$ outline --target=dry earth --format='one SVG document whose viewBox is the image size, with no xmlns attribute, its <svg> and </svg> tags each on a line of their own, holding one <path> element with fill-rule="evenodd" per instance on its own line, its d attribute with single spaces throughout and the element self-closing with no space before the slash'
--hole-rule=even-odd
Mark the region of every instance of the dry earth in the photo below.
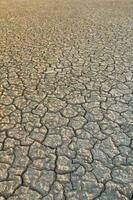
<svg viewBox="0 0 133 200">
<path fill-rule="evenodd" d="M 0 200 L 96 200 L 129 200 L 133 199 L 133 0 L 0 0 Z"/>
</svg>

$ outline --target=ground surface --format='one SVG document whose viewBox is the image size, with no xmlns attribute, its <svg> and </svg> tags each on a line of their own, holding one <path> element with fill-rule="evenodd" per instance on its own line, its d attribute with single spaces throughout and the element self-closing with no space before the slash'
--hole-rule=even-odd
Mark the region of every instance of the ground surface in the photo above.
<svg viewBox="0 0 133 200">
<path fill-rule="evenodd" d="M 91 200 L 95 199 L 100 200 L 129 200 L 133 199 L 133 74 L 133 1 L 126 0 L 32 0 L 0 0 L 0 79 L 1 83 L 0 94 L 0 130 L 0 200 L 6 199 L 11 200 Z"/>
</svg>

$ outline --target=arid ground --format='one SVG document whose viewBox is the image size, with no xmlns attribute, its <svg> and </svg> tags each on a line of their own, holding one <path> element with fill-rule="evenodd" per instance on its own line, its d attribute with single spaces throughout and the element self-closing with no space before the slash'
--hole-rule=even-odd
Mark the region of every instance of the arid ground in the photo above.
<svg viewBox="0 0 133 200">
<path fill-rule="evenodd" d="M 133 0 L 0 0 L 0 200 L 133 200 Z"/>
</svg>

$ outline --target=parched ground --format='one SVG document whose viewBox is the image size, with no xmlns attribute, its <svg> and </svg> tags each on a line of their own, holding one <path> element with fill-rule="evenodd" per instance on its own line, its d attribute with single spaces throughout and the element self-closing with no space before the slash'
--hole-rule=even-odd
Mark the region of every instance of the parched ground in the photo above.
<svg viewBox="0 0 133 200">
<path fill-rule="evenodd" d="M 0 0 L 0 132 L 0 200 L 133 200 L 133 0 Z"/>
</svg>

